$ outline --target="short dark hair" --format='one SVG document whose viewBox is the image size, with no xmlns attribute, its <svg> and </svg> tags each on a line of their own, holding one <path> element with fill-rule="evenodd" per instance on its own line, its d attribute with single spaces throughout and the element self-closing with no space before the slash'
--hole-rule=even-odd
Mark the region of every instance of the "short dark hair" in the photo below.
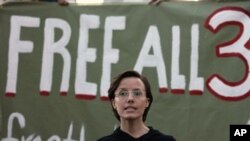
<svg viewBox="0 0 250 141">
<path fill-rule="evenodd" d="M 115 96 L 115 92 L 120 84 L 121 81 L 125 78 L 132 77 L 139 78 L 143 83 L 145 87 L 146 96 L 149 100 L 149 104 L 147 108 L 145 110 L 143 114 L 143 121 L 145 121 L 152 102 L 153 102 L 153 96 L 152 96 L 150 84 L 147 78 L 136 71 L 132 70 L 128 70 L 120 74 L 114 78 L 113 82 L 112 82 L 108 91 L 108 96 L 111 101 L 111 106 L 112 104 L 112 100 L 114 100 Z M 116 118 L 120 121 L 120 117 L 118 113 L 114 108 L 112 105 L 112 108 Z"/>
</svg>

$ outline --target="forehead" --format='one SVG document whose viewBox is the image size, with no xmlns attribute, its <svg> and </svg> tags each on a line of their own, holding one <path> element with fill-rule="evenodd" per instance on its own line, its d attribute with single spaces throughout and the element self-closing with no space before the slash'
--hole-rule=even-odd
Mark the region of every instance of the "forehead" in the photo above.
<svg viewBox="0 0 250 141">
<path fill-rule="evenodd" d="M 128 78 L 123 78 L 120 83 L 118 87 L 118 89 L 144 89 L 145 85 L 144 87 L 144 84 L 140 78 L 132 77 L 126 77 Z"/>
</svg>

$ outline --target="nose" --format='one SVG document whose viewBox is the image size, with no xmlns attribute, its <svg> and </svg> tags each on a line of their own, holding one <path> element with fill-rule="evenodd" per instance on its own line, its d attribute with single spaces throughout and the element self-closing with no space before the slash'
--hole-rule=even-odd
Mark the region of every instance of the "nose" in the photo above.
<svg viewBox="0 0 250 141">
<path fill-rule="evenodd" d="M 134 102 L 134 97 L 132 93 L 131 92 L 128 96 L 127 101 L 130 102 Z"/>
</svg>

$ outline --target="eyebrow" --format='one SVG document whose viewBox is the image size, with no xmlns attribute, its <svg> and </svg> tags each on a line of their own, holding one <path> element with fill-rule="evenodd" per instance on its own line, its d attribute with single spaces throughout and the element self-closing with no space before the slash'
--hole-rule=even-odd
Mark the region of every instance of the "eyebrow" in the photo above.
<svg viewBox="0 0 250 141">
<path fill-rule="evenodd" d="M 129 90 L 126 88 L 118 88 L 120 89 L 116 89 L 119 90 Z M 133 88 L 135 89 L 130 89 L 133 90 L 143 90 L 139 88 Z"/>
</svg>

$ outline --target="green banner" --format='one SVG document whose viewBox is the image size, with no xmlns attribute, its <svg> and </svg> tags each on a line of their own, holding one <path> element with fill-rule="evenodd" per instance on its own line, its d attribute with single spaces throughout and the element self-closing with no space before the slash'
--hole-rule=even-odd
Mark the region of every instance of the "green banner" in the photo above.
<svg viewBox="0 0 250 141">
<path fill-rule="evenodd" d="M 229 141 L 229 128 L 231 124 L 250 124 L 250 12 L 249 2 L 167 2 L 157 6 L 143 4 L 99 5 L 80 5 L 59 6 L 58 4 L 38 3 L 15 4 L 5 5 L 0 8 L 0 75 L 0 140 L 5 141 L 15 141 L 19 140 L 26 141 L 61 141 L 93 141 L 112 132 L 119 124 L 112 112 L 111 106 L 107 96 L 107 90 L 113 77 L 123 71 L 130 69 L 136 70 L 149 78 L 153 92 L 154 100 L 145 123 L 167 134 L 173 135 L 179 141 Z"/>
</svg>

